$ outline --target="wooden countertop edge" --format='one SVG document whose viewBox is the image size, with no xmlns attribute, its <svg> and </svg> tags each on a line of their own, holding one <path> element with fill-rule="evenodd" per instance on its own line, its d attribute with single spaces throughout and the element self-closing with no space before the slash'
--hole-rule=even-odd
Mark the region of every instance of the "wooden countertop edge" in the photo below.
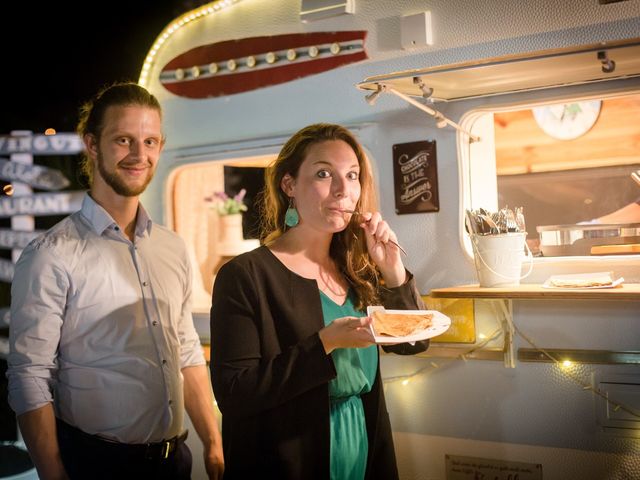
<svg viewBox="0 0 640 480">
<path fill-rule="evenodd" d="M 640 284 L 626 283 L 614 288 L 592 289 L 557 289 L 545 288 L 540 284 L 522 284 L 517 286 L 494 288 L 480 287 L 476 284 L 432 289 L 429 294 L 432 298 L 468 298 L 491 299 L 559 299 L 582 300 L 592 299 L 597 300 L 631 300 L 640 301 Z"/>
</svg>

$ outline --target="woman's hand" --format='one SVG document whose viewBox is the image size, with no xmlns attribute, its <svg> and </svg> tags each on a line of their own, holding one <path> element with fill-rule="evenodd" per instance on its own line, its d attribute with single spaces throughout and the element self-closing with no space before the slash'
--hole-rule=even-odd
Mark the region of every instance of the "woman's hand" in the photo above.
<svg viewBox="0 0 640 480">
<path fill-rule="evenodd" d="M 386 285 L 391 288 L 402 285 L 406 279 L 406 274 L 398 246 L 390 241 L 398 242 L 396 235 L 390 227 L 387 222 L 383 220 L 379 212 L 372 213 L 368 212 L 360 214 L 363 221 L 360 225 L 364 231 L 369 254 L 380 270 L 385 280 Z"/>
<path fill-rule="evenodd" d="M 329 325 L 319 331 L 319 335 L 327 355 L 337 348 L 361 348 L 371 346 L 375 341 L 371 328 L 372 321 L 371 317 L 343 317 L 335 320 Z"/>
</svg>

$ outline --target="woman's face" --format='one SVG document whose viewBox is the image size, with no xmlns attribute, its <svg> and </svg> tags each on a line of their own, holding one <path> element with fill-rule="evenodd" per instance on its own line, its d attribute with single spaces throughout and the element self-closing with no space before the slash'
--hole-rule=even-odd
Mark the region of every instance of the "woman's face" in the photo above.
<svg viewBox="0 0 640 480">
<path fill-rule="evenodd" d="M 356 154 L 348 144 L 341 140 L 329 140 L 310 146 L 295 179 L 287 174 L 282 181 L 282 188 L 288 196 L 293 197 L 300 219 L 300 226 L 333 233 L 341 231 L 348 225 L 351 215 L 343 212 L 343 210 L 354 210 L 361 194 L 361 187 L 359 179 L 360 168 Z"/>
</svg>

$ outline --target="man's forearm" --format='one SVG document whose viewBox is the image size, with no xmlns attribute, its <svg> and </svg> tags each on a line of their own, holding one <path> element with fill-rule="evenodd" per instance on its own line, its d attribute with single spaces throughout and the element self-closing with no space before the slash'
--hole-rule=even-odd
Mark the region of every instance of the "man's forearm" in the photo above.
<svg viewBox="0 0 640 480">
<path fill-rule="evenodd" d="M 204 458 L 206 471 L 210 479 L 221 479 L 224 469 L 224 462 L 221 437 L 216 419 L 212 390 L 207 369 L 204 365 L 183 368 L 185 408 L 204 447 Z"/>
<path fill-rule="evenodd" d="M 184 380 L 184 389 L 185 407 L 194 426 L 205 447 L 208 447 L 212 442 L 220 444 L 221 439 L 215 415 L 214 404 L 208 373 L 205 365 L 188 367 L 182 369 Z"/>
<path fill-rule="evenodd" d="M 45 480 L 55 480 L 68 478 L 63 466 L 56 434 L 56 428 L 55 417 L 52 404 L 48 404 L 40 408 L 25 413 L 18 416 L 18 421 L 21 433 L 38 473 L 40 479 Z"/>
</svg>

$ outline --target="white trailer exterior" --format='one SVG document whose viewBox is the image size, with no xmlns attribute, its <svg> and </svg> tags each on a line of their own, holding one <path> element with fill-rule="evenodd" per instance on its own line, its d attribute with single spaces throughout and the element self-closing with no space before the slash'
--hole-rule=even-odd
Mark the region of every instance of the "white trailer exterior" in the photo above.
<svg viewBox="0 0 640 480">
<path fill-rule="evenodd" d="M 376 169 L 381 210 L 409 254 L 406 265 L 415 275 L 422 295 L 433 289 L 476 283 L 474 263 L 464 237 L 463 209 L 473 205 L 469 176 L 482 175 L 480 167 L 468 164 L 466 136 L 450 128 L 437 128 L 434 119 L 393 95 L 382 94 L 374 106 L 364 101 L 365 92 L 355 87 L 366 78 L 399 72 L 480 61 L 487 59 L 629 40 L 640 36 L 640 0 L 600 5 L 596 0 L 554 1 L 488 0 L 480 3 L 457 0 L 353 0 L 354 12 L 302 22 L 300 0 L 225 0 L 170 24 L 151 51 L 140 80 L 160 99 L 164 109 L 167 144 L 155 178 L 142 201 L 156 220 L 172 225 L 174 175 L 186 166 L 273 155 L 291 134 L 309 123 L 332 122 L 351 127 L 363 144 Z M 563 369 L 558 363 L 515 360 L 515 368 L 506 368 L 504 361 L 473 359 L 474 344 L 437 345 L 431 356 L 410 358 L 383 355 L 381 365 L 402 479 L 430 480 L 488 478 L 551 479 L 640 479 L 640 418 L 625 410 L 640 412 L 640 368 L 637 353 L 640 349 L 640 296 L 623 300 L 577 299 L 475 301 L 476 333 L 488 335 L 506 319 L 501 306 L 512 309 L 505 314 L 515 325 L 512 351 L 558 349 L 598 352 L 633 352 L 622 360 L 585 361 Z M 364 47 L 369 58 L 304 78 L 228 95 L 193 99 L 171 93 L 161 82 L 161 72 L 171 60 L 198 46 L 253 37 L 340 31 L 367 31 Z M 607 81 L 558 83 L 550 88 L 533 89 L 432 104 L 450 119 L 470 129 L 478 112 L 577 98 L 640 92 L 640 77 L 627 75 Z M 398 215 L 395 211 L 391 154 L 393 145 L 427 139 L 437 141 L 439 212 Z M 559 257 L 534 259 L 533 273 L 524 281 L 541 284 L 550 274 L 614 270 L 631 283 L 640 283 L 640 254 L 614 257 Z M 411 31 L 401 17 L 430 12 L 433 44 L 404 49 L 401 42 Z M 484 465 L 470 461 L 460 469 L 460 456 L 487 459 Z M 481 159 L 486 136 L 472 145 Z M 483 348 L 502 347 L 504 339 L 501 335 Z M 197 257 L 207 248 L 206 244 L 193 246 Z M 208 316 L 203 312 L 201 322 L 208 329 Z M 608 403 L 597 392 L 611 395 Z M 499 472 L 500 461 L 510 462 Z"/>
</svg>

